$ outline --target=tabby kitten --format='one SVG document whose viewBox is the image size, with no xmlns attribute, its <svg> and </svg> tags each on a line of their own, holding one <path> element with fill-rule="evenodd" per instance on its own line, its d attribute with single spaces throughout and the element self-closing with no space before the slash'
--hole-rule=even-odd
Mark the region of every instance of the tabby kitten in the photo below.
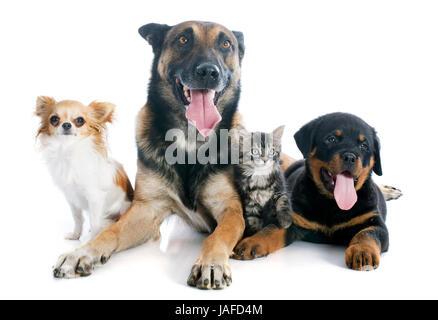
<svg viewBox="0 0 438 320">
<path fill-rule="evenodd" d="M 235 184 L 240 195 L 244 211 L 245 225 L 245 231 L 244 236 L 250 236 L 260 230 L 266 225 L 274 223 L 284 228 L 288 228 L 292 222 L 292 211 L 290 202 L 287 193 L 285 179 L 280 166 L 281 139 L 284 129 L 284 125 L 269 133 L 255 132 L 251 133 L 244 130 L 239 130 L 239 165 L 235 166 Z"/>
</svg>

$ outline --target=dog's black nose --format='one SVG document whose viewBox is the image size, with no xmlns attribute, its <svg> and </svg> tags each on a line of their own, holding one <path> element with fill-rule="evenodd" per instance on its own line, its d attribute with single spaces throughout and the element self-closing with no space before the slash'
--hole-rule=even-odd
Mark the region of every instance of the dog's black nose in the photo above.
<svg viewBox="0 0 438 320">
<path fill-rule="evenodd" d="M 354 154 L 350 152 L 347 152 L 342 155 L 342 159 L 345 164 L 349 164 L 351 165 L 355 163 L 357 159 L 357 156 Z"/>
<path fill-rule="evenodd" d="M 219 67 L 214 64 L 210 63 L 203 63 L 196 67 L 196 75 L 200 80 L 207 81 L 217 81 L 219 77 L 220 73 Z"/>
<path fill-rule="evenodd" d="M 72 125 L 71 123 L 67 122 L 66 122 L 62 124 L 62 128 L 66 131 L 70 129 L 71 129 Z"/>
</svg>

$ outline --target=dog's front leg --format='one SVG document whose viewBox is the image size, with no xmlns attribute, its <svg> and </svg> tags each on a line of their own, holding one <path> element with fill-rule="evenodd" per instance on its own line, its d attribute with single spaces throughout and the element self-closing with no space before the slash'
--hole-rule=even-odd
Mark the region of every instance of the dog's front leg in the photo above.
<svg viewBox="0 0 438 320">
<path fill-rule="evenodd" d="M 231 181 L 226 175 L 218 175 L 211 179 L 207 184 L 201 196 L 203 205 L 215 218 L 218 224 L 213 233 L 204 241 L 199 258 L 193 266 L 187 282 L 191 286 L 195 286 L 201 289 L 222 289 L 230 285 L 232 280 L 229 259 L 235 246 L 243 235 L 245 224 L 243 214 L 242 205 Z"/>
<path fill-rule="evenodd" d="M 164 219 L 171 214 L 169 202 L 164 199 L 153 201 L 134 201 L 126 213 L 121 217 L 119 221 L 99 233 L 93 240 L 70 253 L 61 255 L 54 267 L 54 276 L 58 278 L 72 278 L 90 275 L 93 271 L 95 265 L 106 263 L 112 254 L 141 244 L 159 236 L 159 227 Z"/>
</svg>

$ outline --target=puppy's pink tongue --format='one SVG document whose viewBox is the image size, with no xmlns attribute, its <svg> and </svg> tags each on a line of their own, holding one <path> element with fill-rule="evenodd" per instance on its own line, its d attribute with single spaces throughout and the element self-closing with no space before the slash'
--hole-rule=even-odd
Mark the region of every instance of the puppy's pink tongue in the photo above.
<svg viewBox="0 0 438 320">
<path fill-rule="evenodd" d="M 222 119 L 214 103 L 215 91 L 211 90 L 190 90 L 191 101 L 186 112 L 186 118 L 191 121 L 195 123 L 196 127 L 201 134 L 205 137 L 209 135 L 211 131 L 215 128 L 216 124 L 222 120 Z"/>
<path fill-rule="evenodd" d="M 354 178 L 350 175 L 342 174 L 338 174 L 336 177 L 335 187 L 334 192 L 334 196 L 337 204 L 340 209 L 345 210 L 350 210 L 354 205 L 357 201 L 357 195 L 356 191 L 354 187 Z"/>
</svg>

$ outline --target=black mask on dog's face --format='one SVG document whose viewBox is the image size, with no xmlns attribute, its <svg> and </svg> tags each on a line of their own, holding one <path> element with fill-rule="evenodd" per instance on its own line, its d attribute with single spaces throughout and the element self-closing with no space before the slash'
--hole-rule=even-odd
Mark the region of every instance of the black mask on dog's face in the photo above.
<svg viewBox="0 0 438 320">
<path fill-rule="evenodd" d="M 323 116 L 308 123 L 297 132 L 294 137 L 298 147 L 307 160 L 313 179 L 321 192 L 329 197 L 339 198 L 338 203 L 344 210 L 355 204 L 355 191 L 359 190 L 370 175 L 371 169 L 378 175 L 382 175 L 380 156 L 380 143 L 375 130 L 358 117 L 343 113 L 336 113 Z"/>
<path fill-rule="evenodd" d="M 244 54 L 243 34 L 239 32 L 233 32 L 216 23 L 188 21 L 172 27 L 158 24 L 147 24 L 139 29 L 140 34 L 152 45 L 155 56 L 154 73 L 158 75 L 157 81 L 166 81 L 167 97 L 173 105 L 187 109 L 186 113 L 188 120 L 194 122 L 202 135 L 207 136 L 221 119 L 224 108 L 230 101 L 236 97 L 236 90 L 239 86 L 241 61 Z"/>
</svg>

